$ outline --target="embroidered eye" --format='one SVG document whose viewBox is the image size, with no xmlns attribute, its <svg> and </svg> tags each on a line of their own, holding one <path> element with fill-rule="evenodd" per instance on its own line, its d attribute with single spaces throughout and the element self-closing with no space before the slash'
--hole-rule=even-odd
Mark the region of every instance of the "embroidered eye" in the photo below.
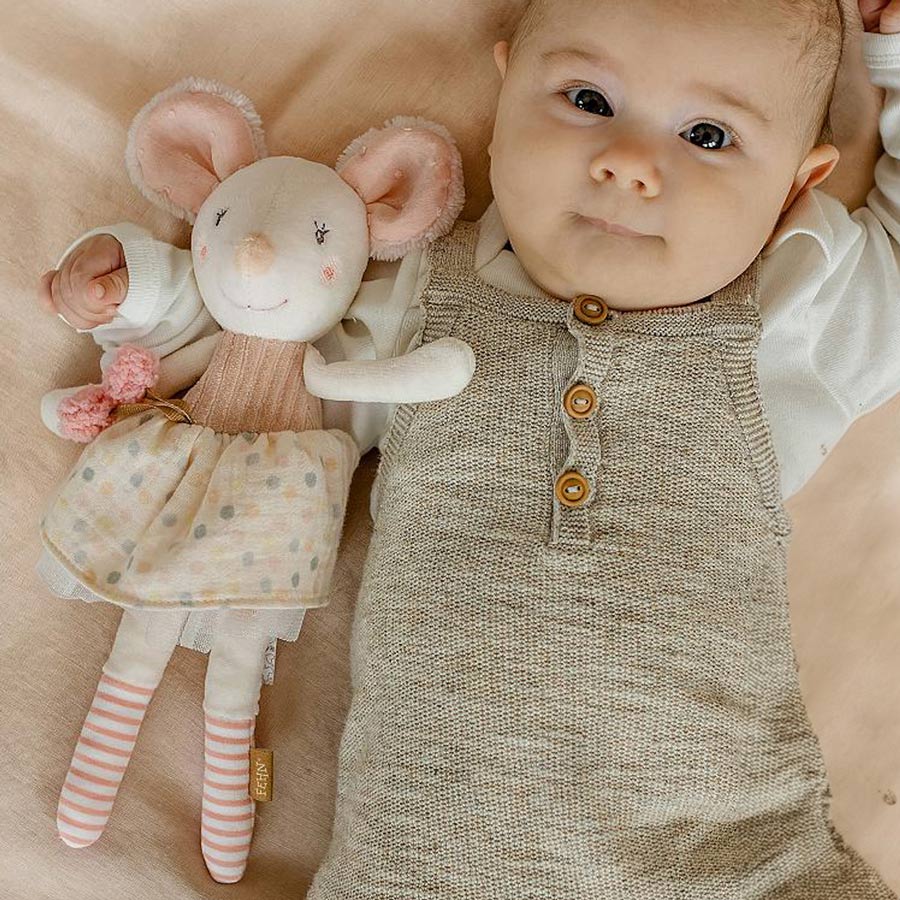
<svg viewBox="0 0 900 900">
<path fill-rule="evenodd" d="M 326 224 L 324 222 L 320 225 L 315 219 L 314 223 L 316 227 L 315 234 L 316 241 L 320 245 L 324 244 L 326 235 L 331 231 L 326 228 Z"/>
<path fill-rule="evenodd" d="M 217 210 L 216 215 L 215 227 L 218 227 L 221 221 L 229 210 L 228 208 Z"/>
</svg>

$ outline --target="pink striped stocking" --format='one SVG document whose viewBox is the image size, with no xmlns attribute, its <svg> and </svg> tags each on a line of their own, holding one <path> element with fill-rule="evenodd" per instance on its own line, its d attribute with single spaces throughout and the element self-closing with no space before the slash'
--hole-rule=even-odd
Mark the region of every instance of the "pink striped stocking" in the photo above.
<svg viewBox="0 0 900 900">
<path fill-rule="evenodd" d="M 122 779 L 130 758 L 141 723 L 154 690 L 139 686 L 103 674 L 81 731 L 58 803 L 57 826 L 61 839 L 70 847 L 85 847 L 95 842 L 103 833 Z"/>
<path fill-rule="evenodd" d="M 208 871 L 214 880 L 221 883 L 233 883 L 240 880 L 246 867 L 254 826 L 255 804 L 248 794 L 249 776 L 249 756 L 256 718 L 231 719 L 214 716 L 207 713 L 205 717 L 205 763 L 201 826 L 201 849 Z"/>
</svg>

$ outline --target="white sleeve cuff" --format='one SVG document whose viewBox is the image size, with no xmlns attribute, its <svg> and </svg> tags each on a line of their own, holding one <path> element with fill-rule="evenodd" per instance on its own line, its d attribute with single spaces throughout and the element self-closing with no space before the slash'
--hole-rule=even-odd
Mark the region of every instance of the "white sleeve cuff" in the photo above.
<svg viewBox="0 0 900 900">
<path fill-rule="evenodd" d="M 900 68 L 900 33 L 886 34 L 867 32 L 862 35 L 863 40 L 862 44 L 863 56 L 866 65 L 871 68 Z"/>
</svg>

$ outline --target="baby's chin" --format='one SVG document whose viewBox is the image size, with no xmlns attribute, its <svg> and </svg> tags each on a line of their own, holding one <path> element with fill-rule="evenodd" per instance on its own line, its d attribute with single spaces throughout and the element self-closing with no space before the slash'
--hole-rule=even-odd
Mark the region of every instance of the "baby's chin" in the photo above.
<svg viewBox="0 0 900 900">
<path fill-rule="evenodd" d="M 601 298 L 611 309 L 631 311 L 688 305 L 709 295 L 712 291 L 704 292 L 703 285 L 681 285 L 663 269 L 640 260 L 624 261 L 620 253 L 617 258 L 606 260 L 597 255 L 592 258 L 590 266 L 581 265 L 570 268 L 558 265 L 548 267 L 541 273 L 529 271 L 529 276 L 544 292 L 567 302 L 580 295 L 589 295 Z"/>
<path fill-rule="evenodd" d="M 566 301 L 585 293 L 600 298 L 614 309 L 630 309 L 651 308 L 662 305 L 660 297 L 671 300 L 672 284 L 666 279 L 658 248 L 648 249 L 645 239 L 620 238 L 614 235 L 592 235 L 588 240 L 570 239 L 543 245 L 552 251 L 532 254 L 517 248 L 521 263 L 532 280 L 546 293 Z"/>
<path fill-rule="evenodd" d="M 556 221 L 555 227 L 542 229 L 542 234 L 518 232 L 512 240 L 521 264 L 529 276 L 545 293 L 567 302 L 579 295 L 587 294 L 600 298 L 613 310 L 636 310 L 683 306 L 704 299 L 736 275 L 708 265 L 684 264 L 684 254 L 675 253 L 676 248 L 658 235 L 627 236 L 614 234 L 570 217 L 567 222 Z"/>
</svg>

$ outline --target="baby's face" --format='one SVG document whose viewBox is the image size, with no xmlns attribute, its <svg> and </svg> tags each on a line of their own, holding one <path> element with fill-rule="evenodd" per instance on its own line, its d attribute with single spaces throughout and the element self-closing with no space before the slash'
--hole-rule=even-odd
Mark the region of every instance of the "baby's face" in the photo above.
<svg viewBox="0 0 900 900">
<path fill-rule="evenodd" d="M 798 169 L 811 161 L 803 139 L 813 112 L 805 105 L 798 79 L 808 72 L 800 59 L 798 28 L 768 2 L 622 0 L 555 0 L 506 65 L 505 44 L 495 50 L 503 79 L 491 150 L 491 178 L 495 199 L 515 250 L 526 271 L 548 293 L 565 299 L 584 293 L 598 295 L 616 309 L 688 304 L 712 293 L 742 273 L 768 241 L 785 204 L 792 201 Z M 833 161 L 818 175 L 820 181 L 838 158 L 833 148 L 819 148 Z M 604 221 L 633 233 L 609 231 Z"/>
</svg>

